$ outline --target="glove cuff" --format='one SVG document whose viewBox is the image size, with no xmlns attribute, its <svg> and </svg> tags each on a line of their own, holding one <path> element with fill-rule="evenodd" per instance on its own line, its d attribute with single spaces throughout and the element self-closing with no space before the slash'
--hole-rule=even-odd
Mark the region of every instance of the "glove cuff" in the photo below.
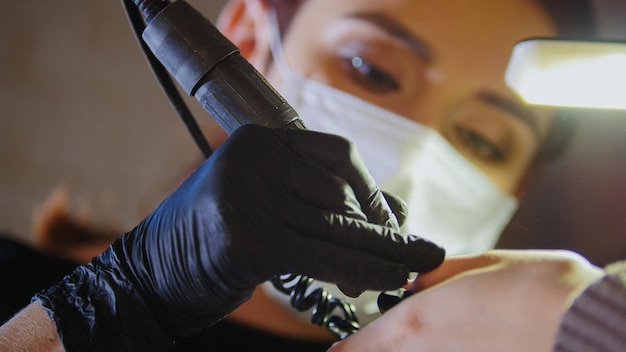
<svg viewBox="0 0 626 352">
<path fill-rule="evenodd" d="M 137 291 L 117 268 L 105 268 L 91 264 L 80 266 L 55 285 L 35 295 L 31 301 L 38 301 L 46 310 L 56 325 L 59 336 L 67 351 L 103 351 L 140 350 L 161 351 L 172 350 L 174 341 L 163 331 Z M 116 256 L 109 250 L 102 255 Z"/>
</svg>

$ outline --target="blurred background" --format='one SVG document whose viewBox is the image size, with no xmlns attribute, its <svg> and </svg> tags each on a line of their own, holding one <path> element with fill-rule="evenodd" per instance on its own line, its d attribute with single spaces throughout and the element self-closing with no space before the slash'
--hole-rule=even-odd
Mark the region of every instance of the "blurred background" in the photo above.
<svg viewBox="0 0 626 352">
<path fill-rule="evenodd" d="M 201 156 L 184 127 L 169 105 L 143 57 L 128 24 L 120 1 L 61 0 L 56 2 L 3 0 L 0 7 L 0 229 L 25 242 L 32 241 L 34 211 L 62 184 L 71 192 L 71 208 L 86 213 L 95 224 L 113 231 L 128 231 L 180 181 L 180 175 Z M 549 167 L 540 184 L 530 190 L 520 209 L 501 239 L 499 248 L 564 248 L 578 251 L 600 266 L 626 256 L 626 111 L 590 111 L 580 121 L 569 151 L 563 158 Z M 596 0 L 600 21 L 600 38 L 626 40 L 626 0 Z M 213 20 L 224 1 L 190 0 L 188 2 Z M 193 112 L 208 126 L 215 123 L 190 99 Z"/>
</svg>

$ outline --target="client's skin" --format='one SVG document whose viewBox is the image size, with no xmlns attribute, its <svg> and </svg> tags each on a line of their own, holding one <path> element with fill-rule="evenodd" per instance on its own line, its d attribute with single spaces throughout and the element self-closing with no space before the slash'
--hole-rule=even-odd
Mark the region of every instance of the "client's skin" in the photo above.
<svg viewBox="0 0 626 352">
<path fill-rule="evenodd" d="M 419 275 L 410 288 L 415 293 L 388 311 L 380 318 L 357 333 L 330 348 L 332 352 L 351 351 L 552 351 L 559 325 L 565 312 L 576 296 L 592 283 L 602 277 L 604 272 L 579 255 L 569 251 L 513 251 L 497 250 L 478 255 L 450 257 L 435 271 Z"/>
</svg>

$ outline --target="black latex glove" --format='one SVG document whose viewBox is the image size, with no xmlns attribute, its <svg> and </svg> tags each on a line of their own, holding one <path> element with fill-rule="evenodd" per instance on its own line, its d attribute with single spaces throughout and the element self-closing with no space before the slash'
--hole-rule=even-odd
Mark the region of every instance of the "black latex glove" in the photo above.
<svg viewBox="0 0 626 352">
<path fill-rule="evenodd" d="M 382 194 L 377 188 L 351 144 L 339 137 L 304 130 L 273 130 L 257 126 L 244 126 L 238 130 L 170 196 L 166 199 L 141 223 L 88 265 L 80 267 L 62 282 L 35 296 L 52 314 L 67 350 L 158 348 L 169 347 L 160 329 L 174 339 L 188 335 L 219 320 L 249 298 L 257 285 L 277 274 L 288 273 L 302 274 L 322 280 L 375 290 L 390 290 L 405 284 L 410 271 L 429 271 L 443 261 L 444 251 L 430 242 L 413 237 L 403 238 L 392 229 L 397 226 Z"/>
</svg>

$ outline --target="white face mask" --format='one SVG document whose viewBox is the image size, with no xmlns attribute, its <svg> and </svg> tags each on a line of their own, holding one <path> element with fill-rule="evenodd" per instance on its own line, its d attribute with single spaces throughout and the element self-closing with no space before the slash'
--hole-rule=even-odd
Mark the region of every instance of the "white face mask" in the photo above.
<svg viewBox="0 0 626 352">
<path fill-rule="evenodd" d="M 408 204 L 408 217 L 401 231 L 426 238 L 444 247 L 447 255 L 463 254 L 480 252 L 493 248 L 500 234 L 511 218 L 517 208 L 517 200 L 499 189 L 494 183 L 460 154 L 436 131 L 342 91 L 300 76 L 289 69 L 284 60 L 279 42 L 274 40 L 273 54 L 284 80 L 278 90 L 298 113 L 308 128 L 312 130 L 340 135 L 349 139 L 355 144 L 365 163 L 380 188 L 401 197 Z M 376 293 L 366 293 L 354 302 L 357 307 L 357 314 L 362 324 L 367 323 L 377 316 Z M 342 296 L 334 285 L 325 285 L 334 295 Z"/>
</svg>

